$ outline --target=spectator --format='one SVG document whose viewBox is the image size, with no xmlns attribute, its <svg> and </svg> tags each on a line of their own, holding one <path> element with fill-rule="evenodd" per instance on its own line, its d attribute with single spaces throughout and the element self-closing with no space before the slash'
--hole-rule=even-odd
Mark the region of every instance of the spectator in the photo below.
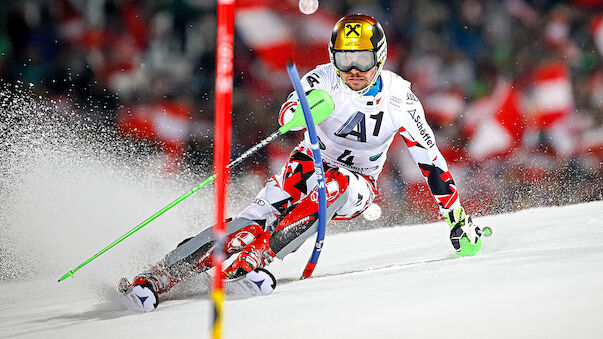
<svg viewBox="0 0 603 339">
<path fill-rule="evenodd" d="M 388 67 L 412 82 L 413 91 L 423 98 L 429 122 L 433 127 L 453 174 L 463 177 L 483 199 L 473 202 L 474 197 L 460 187 L 461 195 L 477 213 L 494 213 L 541 204 L 601 199 L 603 148 L 603 19 L 600 0 L 546 1 L 505 0 L 405 1 L 324 1 L 317 12 L 309 17 L 298 13 L 296 0 L 273 1 L 237 0 L 235 48 L 235 86 L 233 100 L 233 154 L 239 154 L 273 131 L 279 106 L 291 90 L 284 68 L 284 60 L 293 59 L 302 68 L 329 60 L 322 39 L 340 15 L 359 10 L 379 16 L 389 37 Z M 213 98 L 216 2 L 188 1 L 158 2 L 103 0 L 78 1 L 70 0 L 49 1 L 35 0 L 24 2 L 0 2 L 0 77 L 4 83 L 19 81 L 35 84 L 36 90 L 54 98 L 68 99 L 80 114 L 92 122 L 116 127 L 124 136 L 156 148 L 163 168 L 176 172 L 185 167 L 207 167 L 211 161 L 213 130 Z M 382 187 L 382 197 L 376 201 L 392 206 L 383 211 L 414 221 L 429 219 L 432 212 L 422 206 L 412 206 L 408 203 L 425 194 L 424 204 L 432 204 L 420 176 L 408 171 L 404 154 L 389 154 L 398 160 L 381 175 L 401 176 L 406 184 Z M 260 153 L 261 160 L 244 164 L 257 175 L 269 172 L 273 158 L 287 157 L 282 152 L 295 136 L 286 136 Z M 553 188 L 567 193 L 556 201 L 546 200 Z"/>
</svg>

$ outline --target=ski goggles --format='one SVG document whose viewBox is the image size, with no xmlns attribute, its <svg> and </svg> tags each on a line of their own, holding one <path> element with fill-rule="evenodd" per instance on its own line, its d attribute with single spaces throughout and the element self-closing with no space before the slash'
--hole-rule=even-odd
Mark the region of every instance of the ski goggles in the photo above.
<svg viewBox="0 0 603 339">
<path fill-rule="evenodd" d="M 334 64 L 337 69 L 343 72 L 348 72 L 354 68 L 361 72 L 365 72 L 370 70 L 377 64 L 376 55 L 373 51 L 368 50 L 356 51 L 345 51 L 335 50 L 333 54 L 334 54 Z"/>
</svg>

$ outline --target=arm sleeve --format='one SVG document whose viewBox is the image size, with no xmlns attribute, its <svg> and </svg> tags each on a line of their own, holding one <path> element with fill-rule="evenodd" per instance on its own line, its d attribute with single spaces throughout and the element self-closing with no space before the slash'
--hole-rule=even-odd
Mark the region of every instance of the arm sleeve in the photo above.
<svg viewBox="0 0 603 339">
<path fill-rule="evenodd" d="M 423 107 L 410 90 L 407 94 L 406 109 L 402 112 L 401 127 L 399 132 L 407 146 L 411 155 L 419 167 L 428 184 L 432 194 L 439 206 L 441 215 L 447 214 L 450 210 L 460 206 L 460 198 L 454 181 L 450 173 L 446 162 L 436 145 L 433 132 L 426 122 Z"/>
<path fill-rule="evenodd" d="M 316 69 L 304 75 L 301 79 L 301 83 L 306 95 L 310 90 L 317 89 L 323 89 L 327 90 L 328 86 L 328 82 L 327 75 L 321 69 Z M 299 98 L 294 90 L 288 97 L 286 102 L 281 107 L 278 119 L 279 125 L 282 126 L 289 122 L 293 117 L 299 102 Z M 293 127 L 293 131 L 302 130 L 306 127 Z"/>
</svg>

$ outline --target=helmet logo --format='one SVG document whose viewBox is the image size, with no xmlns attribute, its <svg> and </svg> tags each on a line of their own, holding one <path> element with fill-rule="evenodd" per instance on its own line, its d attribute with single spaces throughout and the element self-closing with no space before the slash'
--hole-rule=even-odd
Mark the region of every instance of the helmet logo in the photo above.
<svg viewBox="0 0 603 339">
<path fill-rule="evenodd" d="M 361 24 L 355 23 L 357 24 L 351 24 L 349 23 L 345 25 L 345 29 L 344 34 L 345 32 L 345 37 L 351 38 L 352 37 L 360 37 L 361 35 Z"/>
</svg>

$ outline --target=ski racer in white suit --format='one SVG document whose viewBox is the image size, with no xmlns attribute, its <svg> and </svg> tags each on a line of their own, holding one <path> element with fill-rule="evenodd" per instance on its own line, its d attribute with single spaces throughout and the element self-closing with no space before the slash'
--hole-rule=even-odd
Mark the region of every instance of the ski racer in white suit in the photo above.
<svg viewBox="0 0 603 339">
<path fill-rule="evenodd" d="M 457 189 L 443 157 L 437 147 L 434 135 L 426 121 L 424 111 L 417 97 L 412 93 L 410 83 L 394 73 L 383 69 L 387 48 L 384 30 L 374 18 L 364 15 L 348 15 L 339 20 L 335 25 L 329 46 L 330 63 L 316 67 L 302 78 L 302 84 L 310 97 L 313 90 L 324 90 L 331 96 L 335 106 L 334 111 L 316 128 L 324 164 L 328 201 L 327 216 L 332 219 L 351 219 L 361 214 L 372 202 L 377 192 L 377 180 L 387 158 L 387 151 L 396 135 L 401 135 L 425 177 L 442 214 L 451 227 L 450 239 L 457 253 L 464 255 L 474 255 L 481 245 L 480 230 L 473 225 L 461 206 Z M 271 177 L 250 205 L 234 218 L 228 220 L 225 253 L 238 256 L 224 271 L 224 275 L 230 278 L 243 275 L 252 270 L 266 266 L 276 257 L 281 258 L 295 250 L 317 230 L 316 181 L 307 132 L 305 138 L 293 151 L 280 173 Z M 151 286 L 156 293 L 163 293 L 189 275 L 210 268 L 213 243 L 211 227 L 196 236 L 185 240 L 156 265 L 136 277 L 133 284 Z M 293 92 L 282 106 L 278 121 L 282 125 L 291 119 L 298 107 L 298 96 Z"/>
</svg>

